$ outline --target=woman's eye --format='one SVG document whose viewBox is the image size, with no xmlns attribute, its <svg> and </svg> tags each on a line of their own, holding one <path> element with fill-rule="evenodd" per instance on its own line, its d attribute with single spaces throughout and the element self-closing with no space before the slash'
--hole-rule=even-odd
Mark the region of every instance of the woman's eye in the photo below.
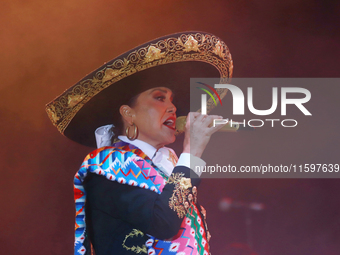
<svg viewBox="0 0 340 255">
<path fill-rule="evenodd" d="M 165 99 L 165 97 L 163 96 L 158 96 L 155 98 L 159 101 L 164 101 Z"/>
</svg>

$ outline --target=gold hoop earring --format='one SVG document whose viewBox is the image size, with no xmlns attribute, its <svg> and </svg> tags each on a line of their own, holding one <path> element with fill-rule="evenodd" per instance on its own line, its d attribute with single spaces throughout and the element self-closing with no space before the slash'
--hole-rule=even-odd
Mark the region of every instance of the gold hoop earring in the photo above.
<svg viewBox="0 0 340 255">
<path fill-rule="evenodd" d="M 136 139 L 138 136 L 138 130 L 137 126 L 133 123 L 134 129 L 134 133 L 132 137 L 129 137 L 129 132 L 130 126 L 127 127 L 125 131 L 127 138 L 132 141 Z"/>
</svg>

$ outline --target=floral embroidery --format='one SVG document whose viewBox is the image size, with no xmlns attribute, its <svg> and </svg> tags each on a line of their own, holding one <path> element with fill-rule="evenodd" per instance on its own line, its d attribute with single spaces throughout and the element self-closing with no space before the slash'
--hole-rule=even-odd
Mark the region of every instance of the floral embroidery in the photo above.
<svg viewBox="0 0 340 255">
<path fill-rule="evenodd" d="M 181 178 L 180 182 L 180 186 L 184 189 L 187 189 L 193 186 L 191 184 L 191 180 L 190 178 L 186 178 L 185 177 Z"/>
<path fill-rule="evenodd" d="M 224 50 L 222 45 L 220 41 L 217 41 L 217 42 L 213 51 L 213 53 L 217 55 L 221 58 L 225 57 L 224 56 L 223 50 Z"/>
<path fill-rule="evenodd" d="M 61 118 L 57 116 L 55 106 L 54 108 L 54 104 L 53 106 L 52 104 L 50 108 L 47 108 L 47 111 L 48 115 L 50 118 L 51 119 L 55 122 L 56 122 Z"/>
<path fill-rule="evenodd" d="M 206 220 L 206 211 L 204 207 L 202 205 L 201 207 L 201 214 L 202 214 L 204 218 L 204 222 L 206 231 L 207 241 L 209 242 L 211 238 L 211 235 L 208 229 L 208 228 Z"/>
<path fill-rule="evenodd" d="M 113 78 L 121 74 L 122 70 L 120 69 L 118 70 L 110 68 L 107 68 L 105 71 L 104 76 L 102 80 L 102 82 L 105 82 L 112 79 Z"/>
<path fill-rule="evenodd" d="M 197 201 L 197 188 L 195 185 L 192 189 L 192 192 L 194 196 L 194 202 L 196 205 Z"/>
<path fill-rule="evenodd" d="M 176 166 L 178 159 L 176 154 L 174 154 L 170 149 L 169 151 L 169 156 L 168 160 L 171 161 L 174 167 Z"/>
<path fill-rule="evenodd" d="M 185 41 L 184 47 L 185 47 L 184 51 L 187 52 L 194 51 L 198 52 L 200 51 L 198 47 L 199 47 L 198 42 L 198 41 L 194 39 L 192 35 L 191 34 L 186 42 Z"/>
<path fill-rule="evenodd" d="M 75 106 L 78 103 L 84 99 L 84 96 L 82 95 L 69 95 L 68 98 L 68 106 L 71 107 Z"/>
<path fill-rule="evenodd" d="M 155 60 L 157 60 L 164 57 L 165 53 L 161 53 L 161 50 L 153 46 L 150 46 L 146 55 L 145 56 L 145 62 L 147 63 L 151 62 Z"/>
<path fill-rule="evenodd" d="M 188 196 L 191 195 L 189 189 L 191 187 L 192 187 L 190 178 L 182 177 L 185 175 L 182 173 L 175 173 L 170 176 L 167 183 L 170 184 L 174 184 L 175 188 L 169 202 L 169 207 L 175 211 L 176 211 L 179 218 L 183 218 L 186 215 L 189 208 L 191 204 L 191 201 L 188 202 Z"/>
<path fill-rule="evenodd" d="M 144 233 L 139 230 L 135 229 L 134 229 L 127 235 L 126 235 L 124 240 L 122 244 L 122 245 L 126 250 L 130 250 L 134 252 L 139 254 L 140 253 L 147 253 L 147 249 L 145 245 L 141 246 L 143 247 L 138 246 L 134 246 L 130 247 L 126 246 L 125 243 L 126 242 L 128 238 L 132 238 L 139 235 L 144 236 Z"/>
</svg>

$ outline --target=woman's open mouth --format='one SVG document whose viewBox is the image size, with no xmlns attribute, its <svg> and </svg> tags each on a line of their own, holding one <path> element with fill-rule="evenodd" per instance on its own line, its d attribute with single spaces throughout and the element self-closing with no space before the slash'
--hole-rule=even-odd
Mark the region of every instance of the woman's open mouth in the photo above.
<svg viewBox="0 0 340 255">
<path fill-rule="evenodd" d="M 176 122 L 176 118 L 174 117 L 170 117 L 162 124 L 169 128 L 173 130 L 177 129 L 176 128 L 175 124 Z"/>
</svg>

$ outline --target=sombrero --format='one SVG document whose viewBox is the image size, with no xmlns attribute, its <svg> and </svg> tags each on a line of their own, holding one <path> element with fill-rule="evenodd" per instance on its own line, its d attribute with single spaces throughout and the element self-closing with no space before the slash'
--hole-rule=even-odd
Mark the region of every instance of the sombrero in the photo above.
<svg viewBox="0 0 340 255">
<path fill-rule="evenodd" d="M 119 116 L 118 110 L 121 105 L 127 103 L 130 98 L 152 87 L 168 87 L 175 93 L 174 103 L 177 108 L 177 116 L 185 115 L 189 112 L 190 104 L 189 88 L 190 78 L 198 78 L 219 77 L 224 81 L 232 76 L 233 64 L 230 52 L 225 43 L 215 35 L 203 32 L 184 32 L 169 35 L 156 39 L 141 45 L 115 58 L 89 74 L 52 101 L 46 105 L 46 111 L 54 126 L 65 136 L 78 143 L 95 148 L 94 132 L 98 127 L 108 124 L 114 124 Z M 211 98 L 207 103 L 207 113 L 215 106 Z M 222 99 L 228 91 L 225 89 L 216 89 Z"/>
</svg>

